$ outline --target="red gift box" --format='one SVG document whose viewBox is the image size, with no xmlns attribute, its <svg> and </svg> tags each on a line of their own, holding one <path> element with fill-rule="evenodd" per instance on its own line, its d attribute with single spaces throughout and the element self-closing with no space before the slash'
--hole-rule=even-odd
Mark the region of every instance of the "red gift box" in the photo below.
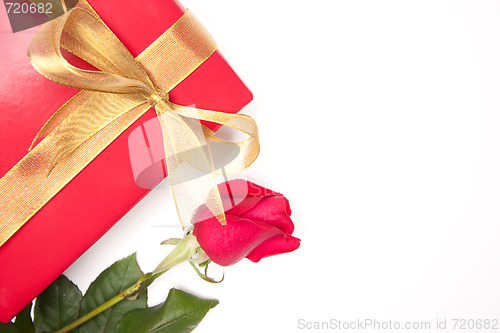
<svg viewBox="0 0 500 333">
<path fill-rule="evenodd" d="M 123 133 L 0 248 L 0 321 L 7 322 L 40 293 L 143 197 L 149 192 L 136 184 L 130 162 L 128 142 L 129 135 L 143 123 L 156 117 L 155 111 L 151 109 Z M 6 13 L 0 10 L 1 47 L 0 60 L 0 95 L 3 105 L 0 115 L 0 176 L 4 175 L 20 160 L 25 156 L 32 141 L 39 130 L 55 111 L 79 91 L 51 82 L 35 71 L 28 60 L 26 51 L 36 28 L 18 33 L 11 33 Z M 88 0 L 91 6 L 134 56 L 139 54 L 181 17 L 185 10 L 173 0 L 152 0 L 144 2 L 109 0 Z M 189 76 L 169 93 L 170 101 L 180 105 L 195 105 L 200 108 L 235 113 L 252 100 L 252 94 L 217 51 Z"/>
</svg>

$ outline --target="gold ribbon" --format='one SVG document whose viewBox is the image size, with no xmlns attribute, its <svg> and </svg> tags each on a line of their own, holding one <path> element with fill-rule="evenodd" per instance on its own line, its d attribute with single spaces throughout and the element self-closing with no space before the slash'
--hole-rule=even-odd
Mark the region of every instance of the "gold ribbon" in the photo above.
<svg viewBox="0 0 500 333">
<path fill-rule="evenodd" d="M 135 59 L 86 1 L 81 1 L 78 5 L 66 14 L 49 22 L 40 29 L 29 46 L 28 54 L 35 69 L 52 81 L 82 90 L 59 109 L 42 128 L 35 139 L 46 137 L 0 180 L 0 247 L 5 242 L 125 130 L 151 107 L 155 108 L 162 127 L 168 172 L 176 206 L 183 226 L 189 224 L 191 215 L 181 214 L 186 198 L 192 194 L 187 186 L 182 172 L 176 172 L 180 166 L 187 164 L 205 174 L 196 181 L 197 189 L 204 188 L 207 197 L 199 201 L 208 201 L 208 207 L 221 223 L 225 223 L 224 211 L 214 178 L 213 163 L 210 152 L 210 143 L 224 141 L 216 137 L 212 131 L 201 124 L 198 120 L 208 121 L 228 126 L 245 133 L 250 137 L 242 142 L 233 143 L 240 149 L 239 157 L 224 168 L 227 173 L 235 173 L 248 166 L 257 158 L 259 150 L 257 126 L 251 117 L 239 114 L 231 114 L 176 105 L 168 101 L 168 93 L 206 60 L 216 49 L 215 42 L 192 14 L 188 11 L 170 28 Z M 96 67 L 101 71 L 83 70 L 68 63 L 61 54 L 62 47 Z"/>
</svg>

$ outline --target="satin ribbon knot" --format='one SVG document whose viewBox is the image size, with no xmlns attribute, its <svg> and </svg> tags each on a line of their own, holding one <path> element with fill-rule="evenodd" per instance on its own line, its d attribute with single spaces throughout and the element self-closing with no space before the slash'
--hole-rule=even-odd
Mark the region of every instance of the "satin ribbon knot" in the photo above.
<svg viewBox="0 0 500 333">
<path fill-rule="evenodd" d="M 149 96 L 148 100 L 148 104 L 149 103 L 151 107 L 155 107 L 156 105 L 162 101 L 167 102 L 169 101 L 169 97 L 168 93 L 163 92 L 159 91 L 155 91 Z"/>
</svg>

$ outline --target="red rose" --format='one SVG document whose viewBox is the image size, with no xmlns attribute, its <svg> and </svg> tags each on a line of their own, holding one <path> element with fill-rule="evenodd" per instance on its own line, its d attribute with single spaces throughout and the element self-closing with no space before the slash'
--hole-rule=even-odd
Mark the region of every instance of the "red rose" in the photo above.
<svg viewBox="0 0 500 333">
<path fill-rule="evenodd" d="M 281 194 L 262 187 L 253 183 L 239 179 L 220 184 L 218 185 L 226 212 L 227 225 L 222 225 L 208 211 L 204 206 L 198 211 L 195 218 L 200 222 L 194 223 L 194 229 L 193 233 L 201 247 L 212 261 L 223 266 L 231 265 L 246 257 L 255 263 L 265 257 L 293 251 L 299 247 L 301 240 L 291 235 L 294 230 L 294 225 L 290 217 L 291 212 L 288 200 Z"/>
</svg>

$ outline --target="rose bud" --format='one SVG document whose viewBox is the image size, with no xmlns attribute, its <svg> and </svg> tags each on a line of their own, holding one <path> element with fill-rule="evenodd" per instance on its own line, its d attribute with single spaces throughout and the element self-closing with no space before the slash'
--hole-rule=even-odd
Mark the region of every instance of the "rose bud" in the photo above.
<svg viewBox="0 0 500 333">
<path fill-rule="evenodd" d="M 241 260 L 245 257 L 256 263 L 265 257 L 293 251 L 299 247 L 301 240 L 291 235 L 294 230 L 294 224 L 290 218 L 291 212 L 288 200 L 281 194 L 244 180 L 239 179 L 222 183 L 218 185 L 225 211 L 227 224 L 223 225 L 209 212 L 206 206 L 200 207 L 193 218 L 194 228 L 193 233 L 201 247 L 209 258 L 216 263 L 223 266 L 229 266 Z"/>
</svg>

